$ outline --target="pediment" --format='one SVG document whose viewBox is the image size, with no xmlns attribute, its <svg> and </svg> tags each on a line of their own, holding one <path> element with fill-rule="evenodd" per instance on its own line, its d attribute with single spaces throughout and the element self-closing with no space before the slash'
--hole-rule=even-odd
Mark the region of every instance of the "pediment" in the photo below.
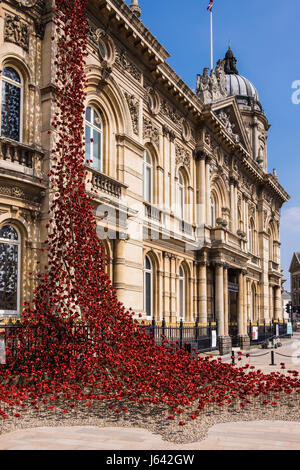
<svg viewBox="0 0 300 470">
<path fill-rule="evenodd" d="M 212 105 L 212 111 L 215 117 L 217 118 L 226 134 L 235 142 L 241 144 L 247 152 L 251 153 L 251 145 L 245 127 L 242 116 L 239 109 L 235 99 L 231 97 L 230 99 L 219 102 Z"/>
</svg>

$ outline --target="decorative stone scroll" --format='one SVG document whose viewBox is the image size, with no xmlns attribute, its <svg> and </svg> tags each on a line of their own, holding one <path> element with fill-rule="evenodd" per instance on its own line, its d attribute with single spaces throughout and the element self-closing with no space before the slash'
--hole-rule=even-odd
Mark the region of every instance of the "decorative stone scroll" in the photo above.
<svg viewBox="0 0 300 470">
<path fill-rule="evenodd" d="M 129 93 L 125 92 L 124 93 L 124 94 L 126 98 L 130 113 L 132 122 L 133 130 L 136 135 L 140 134 L 139 133 L 139 100 L 133 95 Z"/>
<path fill-rule="evenodd" d="M 148 139 L 158 147 L 159 147 L 159 129 L 153 124 L 151 120 L 144 116 L 143 121 L 143 137 L 144 139 Z"/>
<path fill-rule="evenodd" d="M 199 97 L 204 104 L 206 104 L 222 99 L 226 98 L 228 96 L 226 80 L 226 75 L 224 69 L 225 60 L 219 60 L 215 70 L 211 70 L 211 72 L 209 75 L 209 68 L 204 68 L 203 75 L 198 74 L 197 77 L 196 92 Z"/>
<path fill-rule="evenodd" d="M 16 44 L 21 47 L 28 52 L 29 46 L 29 32 L 28 25 L 22 21 L 19 16 L 7 14 L 5 17 L 4 34 L 4 42 L 10 42 Z"/>
<path fill-rule="evenodd" d="M 190 155 L 188 151 L 178 144 L 176 144 L 175 147 L 175 162 L 177 166 L 179 165 L 183 165 L 189 169 L 190 169 Z"/>
</svg>

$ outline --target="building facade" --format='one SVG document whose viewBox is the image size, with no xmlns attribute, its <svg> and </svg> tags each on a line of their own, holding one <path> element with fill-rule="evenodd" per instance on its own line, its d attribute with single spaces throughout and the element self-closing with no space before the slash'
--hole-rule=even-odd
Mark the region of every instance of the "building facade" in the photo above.
<svg viewBox="0 0 300 470">
<path fill-rule="evenodd" d="M 86 164 L 88 174 L 86 188 L 93 201 L 98 222 L 98 235 L 103 239 L 108 259 L 107 269 L 120 300 L 144 319 L 174 323 L 179 321 L 204 323 L 217 321 L 221 352 L 228 352 L 231 346 L 232 325 L 237 326 L 241 346 L 248 346 L 247 322 L 282 319 L 280 248 L 280 207 L 290 198 L 278 181 L 276 171 L 268 172 L 267 149 L 268 122 L 255 87 L 238 72 L 236 59 L 230 48 L 214 70 L 205 69 L 197 77 L 195 94 L 166 62 L 169 54 L 140 20 L 141 6 L 134 0 L 128 6 L 123 0 L 89 0 L 88 5 L 88 56 L 86 64 L 87 88 L 85 127 Z M 44 262 L 39 251 L 46 234 L 50 190 L 47 176 L 52 164 L 50 156 L 54 143 L 51 124 L 54 113 L 52 99 L 55 92 L 55 34 L 53 0 L 2 0 L 0 7 L 1 130 L 0 143 L 0 239 L 2 266 L 0 282 L 0 316 L 19 316 L 24 301 L 29 301 L 38 279 L 38 266 Z"/>
<path fill-rule="evenodd" d="M 300 254 L 299 252 L 295 252 L 292 257 L 291 264 L 289 269 L 290 275 L 291 297 L 290 299 L 292 303 L 292 308 L 297 309 L 300 307 Z M 299 319 L 300 318 L 300 314 L 298 313 L 297 313 L 293 316 Z"/>
</svg>

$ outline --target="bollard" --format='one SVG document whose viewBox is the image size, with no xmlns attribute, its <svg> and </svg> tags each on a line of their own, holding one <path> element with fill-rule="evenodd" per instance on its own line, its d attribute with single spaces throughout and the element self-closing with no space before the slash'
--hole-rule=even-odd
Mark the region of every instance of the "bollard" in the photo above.
<svg viewBox="0 0 300 470">
<path fill-rule="evenodd" d="M 235 353 L 232 349 L 232 357 L 231 355 L 232 361 L 233 366 L 235 363 Z"/>
<path fill-rule="evenodd" d="M 275 363 L 275 354 L 273 350 L 271 352 L 271 364 L 269 365 L 273 366 L 277 365 Z"/>
</svg>

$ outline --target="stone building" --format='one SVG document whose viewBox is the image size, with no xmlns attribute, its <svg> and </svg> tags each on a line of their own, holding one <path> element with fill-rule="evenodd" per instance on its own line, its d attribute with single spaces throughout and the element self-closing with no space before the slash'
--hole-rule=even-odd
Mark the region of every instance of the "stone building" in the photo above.
<svg viewBox="0 0 300 470">
<path fill-rule="evenodd" d="M 292 307 L 296 308 L 300 307 L 300 254 L 299 252 L 295 252 L 292 257 L 291 264 L 289 269 L 290 275 L 291 297 Z M 297 314 L 297 317 L 300 318 L 300 314 Z"/>
<path fill-rule="evenodd" d="M 185 323 L 217 321 L 221 352 L 227 352 L 231 345 L 232 325 L 238 325 L 238 337 L 242 346 L 248 346 L 247 321 L 282 319 L 280 249 L 280 208 L 289 197 L 278 181 L 276 172 L 268 173 L 267 150 L 268 122 L 255 87 L 237 71 L 237 60 L 229 47 L 224 60 L 218 60 L 215 70 L 205 69 L 197 78 L 195 94 L 167 63 L 169 54 L 140 20 L 141 6 L 134 0 L 128 5 L 122 0 L 90 0 L 88 4 L 89 52 L 86 65 L 87 85 L 85 140 L 88 177 L 87 191 L 93 198 L 99 223 L 99 234 L 103 239 L 109 259 L 108 272 L 122 302 L 146 319 L 176 323 L 182 318 Z M 2 263 L 0 297 L 0 315 L 19 316 L 24 300 L 30 300 L 36 281 L 28 273 L 34 271 L 40 255 L 48 215 L 50 152 L 53 147 L 53 134 L 49 134 L 54 109 L 51 100 L 55 91 L 55 53 L 53 0 L 2 0 L 0 7 L 1 130 L 0 145 L 0 240 Z"/>
</svg>

